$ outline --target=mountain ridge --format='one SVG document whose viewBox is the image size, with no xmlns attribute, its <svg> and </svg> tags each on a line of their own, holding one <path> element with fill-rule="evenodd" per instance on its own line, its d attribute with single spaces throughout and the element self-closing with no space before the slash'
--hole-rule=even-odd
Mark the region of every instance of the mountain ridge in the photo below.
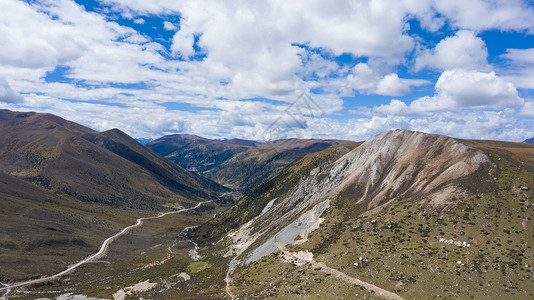
<svg viewBox="0 0 534 300">
<path fill-rule="evenodd" d="M 132 206 L 138 208 L 153 208 L 166 202 L 181 202 L 185 204 L 193 199 L 207 199 L 227 190 L 218 184 L 183 169 L 143 146 L 117 128 L 101 133 L 50 114 L 24 113 L 2 110 L 0 114 L 0 132 L 4 138 L 0 141 L 0 170 L 36 183 L 47 188 L 68 194 L 80 199 L 91 202 L 102 202 L 113 206 Z"/>
<path fill-rule="evenodd" d="M 261 142 L 238 139 L 218 140 L 213 140 L 189 134 L 177 134 L 162 137 L 151 142 L 146 146 L 188 170 L 192 171 L 207 177 L 227 187 L 246 193 L 272 176 L 294 161 L 309 153 L 320 151 L 332 146 L 352 143 L 352 141 L 308 139 L 284 139 L 267 142 Z"/>
<path fill-rule="evenodd" d="M 533 196 L 529 189 L 534 183 L 534 174 L 527 166 L 534 167 L 534 146 L 494 141 L 469 141 L 411 131 L 395 130 L 378 135 L 346 153 L 339 153 L 323 163 L 313 164 L 313 157 L 324 156 L 330 149 L 309 156 L 295 162 L 270 180 L 270 186 L 259 186 L 251 202 L 246 196 L 233 207 L 191 231 L 191 235 L 202 247 L 230 260 L 226 289 L 233 297 L 277 298 L 300 294 L 321 297 L 351 297 L 355 294 L 374 297 L 372 293 L 350 284 L 330 279 L 320 273 L 335 271 L 340 277 L 357 279 L 407 298 L 453 297 L 457 295 L 487 297 L 491 295 L 525 297 L 534 293 L 529 283 L 533 271 L 530 264 L 534 257 L 532 231 L 529 221 L 533 216 L 529 200 Z M 277 186 L 281 186 L 285 193 L 276 193 Z M 500 253 L 510 253 L 504 259 Z M 462 285 L 454 285 L 458 280 Z"/>
</svg>

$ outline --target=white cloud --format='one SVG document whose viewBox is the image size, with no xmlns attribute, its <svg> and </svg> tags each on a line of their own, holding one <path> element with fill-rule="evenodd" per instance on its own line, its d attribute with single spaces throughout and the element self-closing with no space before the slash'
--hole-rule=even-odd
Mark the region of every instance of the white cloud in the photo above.
<svg viewBox="0 0 534 300">
<path fill-rule="evenodd" d="M 531 124 L 520 122 L 515 118 L 513 113 L 506 109 L 502 111 L 472 111 L 450 112 L 439 112 L 433 113 L 423 118 L 415 118 L 410 121 L 410 129 L 432 133 L 437 133 L 459 138 L 476 139 L 486 139 L 516 141 L 522 141 L 531 134 Z"/>
<path fill-rule="evenodd" d="M 406 94 L 411 91 L 410 86 L 410 81 L 405 79 L 403 80 L 399 78 L 397 74 L 393 73 L 384 76 L 378 83 L 376 89 L 376 94 L 390 96 L 398 96 Z"/>
<path fill-rule="evenodd" d="M 20 95 L 12 90 L 9 84 L 4 77 L 0 77 L 0 102 L 11 103 L 22 103 L 25 99 Z"/>
<path fill-rule="evenodd" d="M 462 30 L 457 32 L 454 36 L 445 38 L 438 43 L 434 49 L 429 49 L 422 51 L 416 59 L 415 69 L 419 70 L 425 67 L 438 70 L 443 70 L 461 68 L 479 70 L 483 70 L 488 68 L 487 58 L 488 52 L 484 41 L 480 38 L 476 36 L 474 32 Z"/>
<path fill-rule="evenodd" d="M 170 22 L 166 21 L 164 21 L 164 29 L 168 31 L 174 31 L 178 29 L 177 26 Z"/>
<path fill-rule="evenodd" d="M 8 78 L 7 87 L 25 95 L 25 103 L 4 103 L 0 106 L 13 109 L 49 111 L 101 130 L 118 127 L 137 137 L 152 137 L 173 132 L 188 132 L 211 137 L 232 137 L 255 138 L 279 117 L 287 116 L 284 110 L 303 90 L 317 89 L 325 92 L 312 97 L 327 114 L 339 113 L 344 104 L 340 97 L 354 93 L 399 96 L 410 92 L 413 87 L 428 84 L 426 80 L 400 78 L 397 71 L 409 66 L 416 42 L 408 33 L 408 20 L 413 17 L 419 19 L 423 27 L 436 32 L 446 23 L 460 29 L 456 35 L 443 40 L 433 49 L 425 51 L 417 61 L 420 67 L 438 70 L 461 67 L 487 71 L 487 53 L 484 42 L 474 33 L 484 29 L 521 30 L 532 28 L 531 9 L 525 9 L 519 1 L 425 1 L 408 0 L 358 1 L 228 1 L 186 0 L 182 1 L 104 0 L 130 20 L 143 20 L 147 17 L 162 17 L 163 28 L 174 33 L 170 49 L 131 28 L 119 25 L 107 14 L 107 7 L 97 12 L 88 12 L 71 0 L 14 1 L 0 0 L 0 77 Z M 484 73 L 472 71 L 445 71 L 437 82 L 435 96 L 416 100 L 411 106 L 397 99 L 372 109 L 370 113 L 388 115 L 344 120 L 304 116 L 298 134 L 305 136 L 363 139 L 385 130 L 399 127 L 438 130 L 438 125 L 452 132 L 462 130 L 479 135 L 484 129 L 458 125 L 464 115 L 466 119 L 487 118 L 489 123 L 473 121 L 476 127 L 499 124 L 505 128 L 519 124 L 509 117 L 483 114 L 480 110 L 522 106 L 522 100 L 514 87 L 532 87 L 534 76 L 528 51 L 509 50 L 505 56 L 517 67 L 513 73 Z M 46 82 L 44 77 L 58 66 L 66 68 L 66 76 L 72 83 Z M 164 108 L 169 103 L 186 103 L 202 109 L 190 111 L 174 111 Z M 344 53 L 354 61 L 367 61 L 359 65 L 338 63 L 331 58 Z M 180 21 L 174 24 L 163 20 L 168 15 L 180 16 Z M 191 59 L 199 47 L 205 57 L 199 61 Z M 523 115 L 530 115 L 531 104 L 523 106 Z M 459 117 L 449 115 L 442 110 L 455 110 Z M 506 136 L 494 130 L 489 137 Z M 267 99 L 263 101 L 242 100 L 250 98 Z M 94 100 L 112 105 L 93 104 Z M 138 88 L 120 88 L 127 84 Z M 473 109 L 470 115 L 463 108 Z M 510 130 L 516 135 L 523 132 Z"/>
<path fill-rule="evenodd" d="M 525 103 L 519 114 L 520 116 L 530 118 L 534 118 L 534 99 L 528 99 Z"/>
<path fill-rule="evenodd" d="M 136 20 L 135 18 L 133 22 L 136 24 L 141 25 L 145 24 L 145 19 L 141 18 L 137 18 Z"/>
<path fill-rule="evenodd" d="M 458 70 L 449 70 L 442 73 L 435 86 L 435 96 L 431 97 L 424 97 L 413 101 L 410 105 L 410 111 L 415 112 L 442 111 L 449 110 L 456 110 L 464 108 L 477 109 L 497 109 L 521 107 L 525 101 L 518 94 L 517 90 L 513 84 L 497 76 L 494 72 L 486 73 L 474 71 Z"/>
<path fill-rule="evenodd" d="M 460 138 L 492 139 L 516 141 L 520 141 L 532 136 L 532 124 L 521 122 L 514 118 L 514 113 L 507 109 L 500 111 L 488 111 L 470 110 L 454 112 L 434 112 L 424 116 L 406 116 L 392 115 L 363 118 L 335 119 L 327 117 L 305 117 L 297 122 L 285 112 L 285 108 L 262 102 L 244 101 L 232 101 L 224 102 L 224 108 L 220 110 L 201 110 L 193 112 L 188 111 L 168 110 L 158 105 L 139 107 L 125 107 L 66 101 L 46 96 L 28 95 L 24 105 L 0 103 L 0 107 L 15 110 L 28 110 L 28 107 L 36 108 L 40 111 L 53 113 L 98 130 L 106 130 L 117 127 L 135 137 L 146 137 L 155 138 L 168 134 L 184 132 L 212 138 L 236 137 L 246 139 L 263 140 L 267 131 L 272 130 L 271 124 L 285 125 L 275 135 L 280 138 L 296 137 L 305 138 L 335 138 L 361 141 L 388 130 L 400 128 L 447 135 Z M 279 118 L 289 121 L 288 123 L 276 123 Z M 393 101 L 392 106 L 397 104 L 402 108 L 402 103 Z M 304 123 L 305 127 L 300 126 Z"/>
<path fill-rule="evenodd" d="M 500 56 L 503 58 L 509 60 L 509 64 L 500 72 L 504 74 L 503 77 L 512 82 L 519 88 L 530 89 L 534 89 L 534 48 L 530 48 L 528 49 L 507 49 L 506 53 Z"/>
<path fill-rule="evenodd" d="M 401 115 L 408 114 L 409 112 L 409 107 L 402 101 L 396 99 L 392 99 L 389 104 L 383 104 L 377 107 L 372 108 L 372 111 L 377 113 L 391 115 Z"/>
<path fill-rule="evenodd" d="M 445 1 L 437 0 L 433 0 L 433 9 L 438 13 L 450 20 L 451 25 L 463 29 L 478 30 L 497 29 L 505 31 L 509 31 L 514 30 L 518 31 L 527 30 L 532 34 L 534 31 L 534 11 L 532 7 L 528 5 L 529 1 L 515 0 L 472 0 L 468 1 L 462 0 L 449 0 Z"/>
<path fill-rule="evenodd" d="M 406 94 L 410 92 L 412 86 L 420 86 L 430 83 L 426 80 L 404 79 L 399 78 L 397 74 L 392 73 L 382 76 L 378 70 L 374 69 L 367 64 L 363 63 L 359 63 L 352 69 L 350 74 L 347 77 L 347 86 L 350 88 L 365 94 L 375 94 L 389 96 L 398 96 Z"/>
<path fill-rule="evenodd" d="M 128 14 L 138 15 L 157 14 L 180 14 L 180 29 L 173 37 L 171 49 L 173 54 L 187 61 L 196 54 L 194 46 L 195 36 L 199 38 L 196 44 L 206 56 L 202 61 L 192 62 L 187 70 L 192 72 L 189 77 L 200 75 L 208 81 L 201 81 L 205 92 L 215 93 L 208 97 L 242 98 L 265 97 L 286 101 L 292 97 L 292 93 L 302 85 L 303 78 L 298 75 L 313 73 L 320 77 L 326 75 L 337 67 L 322 62 L 323 69 L 310 60 L 302 59 L 312 52 L 296 45 L 322 49 L 337 55 L 348 53 L 357 56 L 370 56 L 392 64 L 402 61 L 402 56 L 412 49 L 414 45 L 412 38 L 406 34 L 405 9 L 401 2 L 391 0 L 370 2 L 364 1 L 348 2 L 302 1 L 281 2 L 273 0 L 260 2 L 210 1 L 158 2 L 134 1 L 105 1 L 114 5 L 115 9 Z M 417 82 L 397 79 L 392 75 L 382 81 L 379 92 L 391 95 L 401 95 Z"/>
<path fill-rule="evenodd" d="M 186 59 L 195 54 L 194 45 L 194 37 L 193 33 L 188 33 L 183 30 L 179 30 L 181 31 L 176 32 L 172 40 L 171 50 L 174 54 L 182 57 Z"/>
<path fill-rule="evenodd" d="M 203 32 L 207 44 L 218 43 L 225 40 L 229 42 L 240 41 L 250 37 L 250 32 L 262 32 L 267 33 L 257 41 L 277 39 L 283 42 L 308 43 L 313 47 L 328 47 L 338 54 L 346 52 L 358 55 L 385 56 L 403 53 L 410 50 L 413 45 L 412 39 L 403 33 L 405 28 L 404 19 L 406 9 L 401 2 L 392 0 L 339 2 L 323 1 L 301 1 L 282 2 L 274 0 L 251 3 L 247 1 L 184 1 L 178 2 L 168 1 L 152 2 L 141 1 L 108 0 L 104 2 L 113 4 L 116 10 L 126 13 L 165 15 L 171 12 L 178 13 L 183 17 L 180 27 L 187 27 L 188 31 Z M 241 43 L 230 45 L 241 45 Z"/>
<path fill-rule="evenodd" d="M 534 48 L 531 48 L 527 49 L 507 49 L 505 54 L 501 55 L 503 57 L 510 60 L 516 64 L 523 64 L 530 65 L 528 66 L 534 65 Z"/>
</svg>

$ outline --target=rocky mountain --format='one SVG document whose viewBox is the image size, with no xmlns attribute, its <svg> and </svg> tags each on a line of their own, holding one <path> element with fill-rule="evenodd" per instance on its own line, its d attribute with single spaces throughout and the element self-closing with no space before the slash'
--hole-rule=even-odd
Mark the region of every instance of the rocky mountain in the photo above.
<svg viewBox="0 0 534 300">
<path fill-rule="evenodd" d="M 529 138 L 531 139 L 525 139 L 527 140 L 523 141 L 523 143 L 532 144 L 534 144 L 534 138 Z"/>
<path fill-rule="evenodd" d="M 292 162 L 307 154 L 317 152 L 336 145 L 352 143 L 348 141 L 308 139 L 292 139 L 278 140 L 266 143 L 238 139 L 224 140 L 213 140 L 186 134 L 176 134 L 162 137 L 147 144 L 148 147 L 186 169 L 197 173 L 230 188 L 247 193 L 270 177 L 280 171 Z"/>
<path fill-rule="evenodd" d="M 534 230 L 529 222 L 533 216 L 530 187 L 534 185 L 534 147 L 522 144 L 487 141 L 462 141 L 442 136 L 402 130 L 396 130 L 376 136 L 352 150 L 346 146 L 336 147 L 302 158 L 243 198 L 234 206 L 191 232 L 191 236 L 208 249 L 229 260 L 226 291 L 229 297 L 279 298 L 307 295 L 330 298 L 373 297 L 377 295 L 389 299 L 449 297 L 504 297 L 529 298 L 534 292 L 529 282 L 533 275 L 534 250 Z"/>
</svg>

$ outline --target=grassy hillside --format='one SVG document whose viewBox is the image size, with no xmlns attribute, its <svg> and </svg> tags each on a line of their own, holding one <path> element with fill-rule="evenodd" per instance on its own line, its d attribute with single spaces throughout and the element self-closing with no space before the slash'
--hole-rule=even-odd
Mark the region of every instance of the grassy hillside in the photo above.
<svg viewBox="0 0 534 300">
<path fill-rule="evenodd" d="M 98 132 L 50 114 L 24 113 L 0 110 L 0 283 L 50 275 L 98 250 L 103 240 L 116 233 L 126 225 L 130 225 L 140 216 L 154 215 L 154 211 L 170 210 L 194 205 L 199 201 L 216 199 L 227 189 L 205 178 L 187 171 L 150 150 L 116 128 L 105 132 Z M 186 225 L 197 225 L 212 214 L 207 213 L 191 216 Z M 182 223 L 176 220 L 175 225 L 183 229 Z M 139 241 L 138 246 L 153 247 Z M 219 205 L 209 208 L 213 210 L 220 209 Z M 161 242 L 154 237 L 156 243 Z"/>
<path fill-rule="evenodd" d="M 175 165 L 118 130 L 112 130 L 100 133 L 50 114 L 22 113 L 0 110 L 0 171 L 35 183 L 47 189 L 70 195 L 86 202 L 103 203 L 114 207 L 152 209 L 161 209 L 161 205 L 172 203 L 191 205 L 195 201 L 211 198 L 219 193 L 224 192 L 225 188 L 209 180 L 189 172 Z"/>
<path fill-rule="evenodd" d="M 112 208 L 86 203 L 64 194 L 58 194 L 15 177 L 0 172 L 0 267 L 0 282 L 15 281 L 23 279 L 34 278 L 61 271 L 68 265 L 98 250 L 104 237 L 112 235 L 125 225 L 133 222 L 133 215 L 143 215 L 147 212 L 118 210 Z"/>
<path fill-rule="evenodd" d="M 463 141 L 490 154 L 496 171 L 493 184 L 486 184 L 463 197 L 448 200 L 449 205 L 437 206 L 417 197 L 410 197 L 394 202 L 380 210 L 356 214 L 351 213 L 346 194 L 341 194 L 333 200 L 323 216 L 324 222 L 309 236 L 307 242 L 289 247 L 293 252 L 305 250 L 312 252 L 315 260 L 346 274 L 394 292 L 407 299 L 455 298 L 466 299 L 529 299 L 534 297 L 534 288 L 531 283 L 534 275 L 534 230 L 532 225 L 534 176 L 532 158 L 534 154 L 534 147 L 525 144 L 488 141 Z M 278 254 L 273 254 L 236 271 L 233 282 L 234 292 L 238 297 L 265 298 L 297 298 L 305 296 L 328 298 L 377 297 L 360 287 L 334 277 L 308 265 L 298 266 L 287 262 Z"/>
</svg>

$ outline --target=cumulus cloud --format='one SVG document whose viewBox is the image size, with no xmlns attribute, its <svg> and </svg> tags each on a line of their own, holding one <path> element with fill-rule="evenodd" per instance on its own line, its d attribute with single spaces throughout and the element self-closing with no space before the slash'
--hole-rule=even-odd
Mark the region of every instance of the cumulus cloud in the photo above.
<svg viewBox="0 0 534 300">
<path fill-rule="evenodd" d="M 181 30 L 174 34 L 172 41 L 171 50 L 174 54 L 182 57 L 186 59 L 195 54 L 194 45 L 194 37 L 193 33 L 191 33 Z"/>
<path fill-rule="evenodd" d="M 365 94 L 375 94 L 389 96 L 398 96 L 406 94 L 410 92 L 412 86 L 420 86 L 430 83 L 426 80 L 406 79 L 399 78 L 397 74 L 392 73 L 382 76 L 379 71 L 371 67 L 365 63 L 359 63 L 352 69 L 350 74 L 347 77 L 347 86 L 350 88 Z"/>
<path fill-rule="evenodd" d="M 166 21 L 164 21 L 164 29 L 168 31 L 174 31 L 178 29 L 177 26 L 170 22 Z"/>
<path fill-rule="evenodd" d="M 514 83 L 517 87 L 527 89 L 534 89 L 534 48 L 527 49 L 507 49 L 505 54 L 500 57 L 509 61 L 509 65 L 507 65 L 507 68 L 501 71 L 506 79 Z"/>
<path fill-rule="evenodd" d="M 521 64 L 534 65 L 534 48 L 531 48 L 527 49 L 507 49 L 505 54 L 502 55 L 502 57 L 510 60 L 516 64 Z"/>
<path fill-rule="evenodd" d="M 396 99 L 392 99 L 389 104 L 383 104 L 377 107 L 372 108 L 372 111 L 376 113 L 382 114 L 393 115 L 401 115 L 408 114 L 409 112 L 409 107 L 402 101 Z"/>
<path fill-rule="evenodd" d="M 297 129 L 299 136 L 332 137 L 362 139 L 384 130 L 399 128 L 436 129 L 430 120 L 450 130 L 469 130 L 469 125 L 456 125 L 462 118 L 446 114 L 449 109 L 460 115 L 467 114 L 463 108 L 471 109 L 471 116 L 499 121 L 501 126 L 518 125 L 514 120 L 502 115 L 484 115 L 479 110 L 521 107 L 522 101 L 515 87 L 532 87 L 530 52 L 510 49 L 504 57 L 518 67 L 513 73 L 487 73 L 487 52 L 484 42 L 475 34 L 487 29 L 526 31 L 532 28 L 532 9 L 519 0 L 427 1 L 406 0 L 360 1 L 224 1 L 190 0 L 179 1 L 101 0 L 102 11 L 89 12 L 72 0 L 15 1 L 0 1 L 0 75 L 9 78 L 11 87 L 25 95 L 25 105 L 3 102 L 1 106 L 16 109 L 49 111 L 98 129 L 120 128 L 137 137 L 151 137 L 174 132 L 188 132 L 211 137 L 231 137 L 254 138 L 279 117 L 287 116 L 284 110 L 302 91 L 319 91 L 313 97 L 328 116 L 303 116 L 298 123 L 305 125 Z M 439 79 L 432 97 L 420 98 L 410 105 L 397 99 L 372 109 L 371 113 L 386 115 L 352 119 L 343 111 L 346 121 L 328 117 L 343 109 L 342 95 L 354 96 L 354 92 L 398 97 L 429 81 L 409 79 L 398 70 L 412 69 L 414 48 L 419 43 L 410 32 L 408 21 L 415 17 L 426 30 L 439 31 L 445 23 L 458 32 L 437 44 L 435 48 L 422 51 L 416 62 L 420 71 L 424 68 L 439 71 L 461 67 L 479 71 L 445 71 Z M 121 25 L 107 14 L 109 9 L 121 12 L 126 19 L 139 23 L 146 18 L 160 17 L 167 34 L 174 34 L 170 45 Z M 66 67 L 65 82 L 48 82 L 45 77 L 53 73 L 57 66 Z M 165 107 L 170 103 L 188 103 L 191 111 L 173 111 Z M 180 16 L 179 22 L 164 21 L 168 15 Z M 121 104 L 116 106 L 91 103 L 95 100 Z M 529 115 L 531 104 L 525 104 L 522 114 Z M 505 136 L 493 130 L 492 137 Z M 479 126 L 490 126 L 483 122 L 475 123 Z"/>
<path fill-rule="evenodd" d="M 395 115 L 428 114 L 429 112 L 450 111 L 459 111 L 463 109 L 472 109 L 476 110 L 491 109 L 499 110 L 511 108 L 522 108 L 525 102 L 524 99 L 520 97 L 517 90 L 513 84 L 499 77 L 493 72 L 487 73 L 475 71 L 459 70 L 449 70 L 442 73 L 435 86 L 435 95 L 431 97 L 427 96 L 416 99 L 409 105 L 400 100 L 392 99 L 389 104 L 384 104 L 372 108 L 370 112 L 381 114 Z M 523 108 L 524 114 L 528 114 L 528 108 Z"/>
<path fill-rule="evenodd" d="M 0 77 L 0 102 L 11 103 L 22 103 L 25 99 L 20 95 L 12 90 L 9 84 L 6 80 L 5 78 Z"/>
<path fill-rule="evenodd" d="M 442 111 L 447 110 L 455 110 L 464 108 L 477 109 L 499 109 L 521 107 L 525 101 L 518 94 L 518 92 L 514 85 L 497 76 L 494 72 L 487 73 L 475 71 L 459 70 L 449 70 L 442 73 L 435 86 L 435 96 L 431 97 L 424 97 L 413 101 L 410 105 L 410 111 L 415 112 Z"/>
<path fill-rule="evenodd" d="M 519 114 L 521 117 L 534 118 L 534 99 L 528 99 L 525 103 Z"/>
<path fill-rule="evenodd" d="M 483 0 L 473 0 L 469 1 L 459 0 L 450 0 L 446 1 L 436 0 L 432 0 L 432 6 L 435 11 L 450 20 L 451 25 L 460 28 L 472 30 L 485 30 L 489 29 L 512 30 L 527 30 L 532 34 L 534 31 L 534 9 L 528 5 L 528 1 L 518 0 L 493 0 L 489 1 Z"/>
<path fill-rule="evenodd" d="M 482 39 L 478 37 L 471 31 L 462 30 L 457 32 L 454 36 L 448 37 L 439 42 L 434 49 L 428 49 L 421 52 L 416 60 L 415 67 L 416 71 L 426 67 L 433 69 L 442 70 L 461 68 L 467 69 L 482 70 L 488 67 L 487 59 L 488 53 L 485 43 Z"/>
</svg>

